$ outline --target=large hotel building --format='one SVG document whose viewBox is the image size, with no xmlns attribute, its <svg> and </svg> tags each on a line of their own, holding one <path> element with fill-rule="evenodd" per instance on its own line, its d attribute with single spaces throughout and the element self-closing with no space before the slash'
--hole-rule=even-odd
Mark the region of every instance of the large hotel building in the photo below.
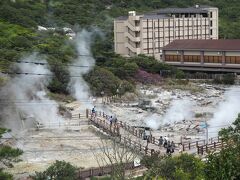
<svg viewBox="0 0 240 180">
<path fill-rule="evenodd" d="M 157 11 L 150 13 L 139 15 L 137 15 L 135 11 L 130 11 L 128 16 L 116 18 L 114 21 L 114 38 L 115 52 L 123 56 L 128 57 L 134 56 L 139 54 L 143 54 L 153 56 L 157 59 L 161 59 L 162 52 L 162 48 L 174 40 L 179 39 L 218 39 L 218 8 L 214 7 L 195 5 L 197 6 L 186 8 L 171 8 L 161 9 Z"/>
</svg>

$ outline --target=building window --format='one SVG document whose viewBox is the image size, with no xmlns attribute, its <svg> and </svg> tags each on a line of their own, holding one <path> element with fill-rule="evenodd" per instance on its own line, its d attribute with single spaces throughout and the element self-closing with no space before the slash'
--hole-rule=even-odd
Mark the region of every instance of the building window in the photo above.
<svg viewBox="0 0 240 180">
<path fill-rule="evenodd" d="M 200 55 L 184 55 L 184 62 L 200 62 L 201 60 L 201 59 Z"/>
<path fill-rule="evenodd" d="M 210 24 L 211 28 L 212 27 L 212 23 L 213 24 L 211 19 Z"/>
<path fill-rule="evenodd" d="M 210 35 L 213 35 L 213 32 L 211 28 L 210 31 Z"/>
<path fill-rule="evenodd" d="M 204 63 L 222 63 L 222 56 L 204 56 Z"/>
<path fill-rule="evenodd" d="M 238 56 L 226 56 L 225 59 L 226 64 L 240 64 L 240 57 Z"/>
<path fill-rule="evenodd" d="M 180 62 L 181 60 L 181 56 L 179 55 L 165 55 L 165 61 L 172 62 Z"/>
<path fill-rule="evenodd" d="M 210 12 L 210 18 L 212 18 L 212 12 Z"/>
</svg>

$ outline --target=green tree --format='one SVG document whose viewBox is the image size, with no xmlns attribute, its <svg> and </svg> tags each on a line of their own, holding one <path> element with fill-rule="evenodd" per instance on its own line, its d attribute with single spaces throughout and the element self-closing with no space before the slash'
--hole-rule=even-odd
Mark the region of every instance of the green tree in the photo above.
<svg viewBox="0 0 240 180">
<path fill-rule="evenodd" d="M 57 161 L 45 170 L 46 171 L 40 172 L 35 172 L 35 175 L 31 177 L 35 180 L 47 180 L 45 179 L 54 180 L 72 180 L 77 179 L 76 176 L 76 172 L 77 168 L 73 166 L 69 163 L 64 161 L 58 161 L 57 159 Z"/>
<path fill-rule="evenodd" d="M 215 180 L 222 179 L 231 179 L 235 180 L 240 179 L 240 114 L 239 114 L 237 119 L 233 122 L 233 125 L 227 128 L 222 129 L 219 133 L 220 137 L 224 140 L 223 141 L 227 143 L 227 146 L 224 148 L 218 153 L 212 153 L 208 155 L 207 159 L 205 173 L 206 171 L 206 178 Z"/>
<path fill-rule="evenodd" d="M 154 157 L 143 161 L 144 165 L 145 163 L 149 169 L 146 175 L 148 177 L 156 177 L 166 179 L 175 179 L 184 180 L 199 179 L 199 180 L 204 178 L 204 163 L 193 155 L 185 154 L 181 154 L 180 156 L 172 157 L 155 155 Z"/>
<path fill-rule="evenodd" d="M 4 165 L 0 170 L 0 179 L 3 180 L 12 180 L 13 178 L 14 177 L 10 174 L 2 171 L 5 169 L 3 168 L 4 166 L 9 168 L 14 166 L 12 165 L 14 164 L 11 163 L 19 161 L 19 157 L 23 152 L 23 151 L 17 148 L 18 149 L 15 149 L 9 146 L 1 145 L 0 148 L 0 162 Z M 2 137 L 2 133 L 3 134 L 10 131 L 4 128 L 0 128 L 0 138 Z"/>
<path fill-rule="evenodd" d="M 85 80 L 89 83 L 91 91 L 96 95 L 101 96 L 101 92 L 104 91 L 105 94 L 111 96 L 111 95 L 115 95 L 118 88 L 121 82 L 121 80 L 108 70 L 104 68 L 96 67 L 90 73 L 85 76 Z"/>
<path fill-rule="evenodd" d="M 223 75 L 223 79 L 222 80 L 223 84 L 227 84 L 231 85 L 235 83 L 235 75 L 232 73 L 228 73 Z"/>
<path fill-rule="evenodd" d="M 55 61 L 56 62 L 52 62 L 50 65 L 51 72 L 54 74 L 52 79 L 48 86 L 48 88 L 51 92 L 58 93 L 68 94 L 68 84 L 70 80 L 70 76 L 69 72 L 67 68 L 63 63 Z"/>
</svg>

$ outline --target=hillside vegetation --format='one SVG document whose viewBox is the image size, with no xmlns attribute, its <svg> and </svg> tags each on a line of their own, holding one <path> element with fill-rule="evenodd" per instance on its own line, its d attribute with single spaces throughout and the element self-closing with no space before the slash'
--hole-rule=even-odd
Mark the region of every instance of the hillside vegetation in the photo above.
<svg viewBox="0 0 240 180">
<path fill-rule="evenodd" d="M 240 25 L 240 21 L 239 17 L 240 13 L 239 9 L 240 1 L 234 0 L 226 1 L 222 0 L 149 0 L 81 0 L 7 0 L 1 0 L 0 5 L 0 50 L 1 54 L 0 61 L 0 71 L 12 72 L 11 63 L 32 52 L 38 52 L 43 55 L 46 55 L 51 69 L 55 75 L 49 86 L 49 90 L 55 93 L 59 93 L 68 94 L 67 85 L 70 79 L 68 70 L 65 65 L 72 62 L 76 55 L 76 50 L 72 44 L 62 31 L 61 27 L 69 27 L 73 29 L 85 28 L 90 29 L 98 28 L 102 33 L 104 37 L 95 34 L 92 46 L 93 54 L 96 60 L 97 67 L 91 72 L 86 77 L 94 94 L 99 95 L 101 91 L 106 91 L 108 95 L 115 95 L 116 89 L 122 87 L 122 84 L 129 88 L 122 88 L 121 93 L 134 90 L 135 75 L 140 69 L 149 73 L 159 73 L 160 70 L 167 70 L 171 69 L 174 77 L 182 77 L 183 73 L 169 66 L 156 62 L 154 59 L 142 56 L 130 59 L 125 59 L 114 54 L 113 49 L 113 19 L 118 16 L 127 15 L 128 10 L 135 10 L 140 13 L 167 7 L 184 7 L 191 6 L 197 3 L 202 4 L 216 6 L 219 8 L 220 22 L 220 38 L 239 38 L 238 30 Z M 97 73 L 100 75 L 109 74 L 108 84 L 118 83 L 113 87 L 107 87 L 99 88 L 106 80 L 99 78 L 97 85 L 92 83 L 96 77 L 90 77 Z M 56 31 L 37 31 L 38 24 L 45 27 L 55 27 Z"/>
</svg>

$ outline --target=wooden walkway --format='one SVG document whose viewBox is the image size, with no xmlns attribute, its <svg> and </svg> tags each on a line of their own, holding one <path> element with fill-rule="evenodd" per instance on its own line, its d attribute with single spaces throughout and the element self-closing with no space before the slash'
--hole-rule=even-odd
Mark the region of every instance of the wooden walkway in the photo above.
<svg viewBox="0 0 240 180">
<path fill-rule="evenodd" d="M 158 138 L 151 136 L 148 141 L 143 139 L 144 134 L 144 130 L 140 128 L 134 127 L 124 122 L 120 121 L 111 125 L 108 119 L 110 116 L 103 112 L 98 112 L 92 115 L 90 110 L 86 110 L 86 115 L 90 122 L 96 127 L 102 130 L 109 135 L 113 137 L 118 137 L 121 143 L 127 144 L 129 147 L 133 148 L 143 154 L 147 155 L 151 155 L 154 153 L 159 153 L 164 154 L 166 153 L 166 149 L 158 145 L 159 143 Z M 218 137 L 209 139 L 207 143 L 206 140 L 201 140 L 193 142 L 184 142 L 180 144 L 176 144 L 174 155 L 179 154 L 179 152 L 185 152 L 191 154 L 197 154 L 201 156 L 201 157 L 207 154 L 207 152 L 216 150 L 217 151 L 227 145 Z M 178 148 L 181 147 L 181 149 Z"/>
</svg>

